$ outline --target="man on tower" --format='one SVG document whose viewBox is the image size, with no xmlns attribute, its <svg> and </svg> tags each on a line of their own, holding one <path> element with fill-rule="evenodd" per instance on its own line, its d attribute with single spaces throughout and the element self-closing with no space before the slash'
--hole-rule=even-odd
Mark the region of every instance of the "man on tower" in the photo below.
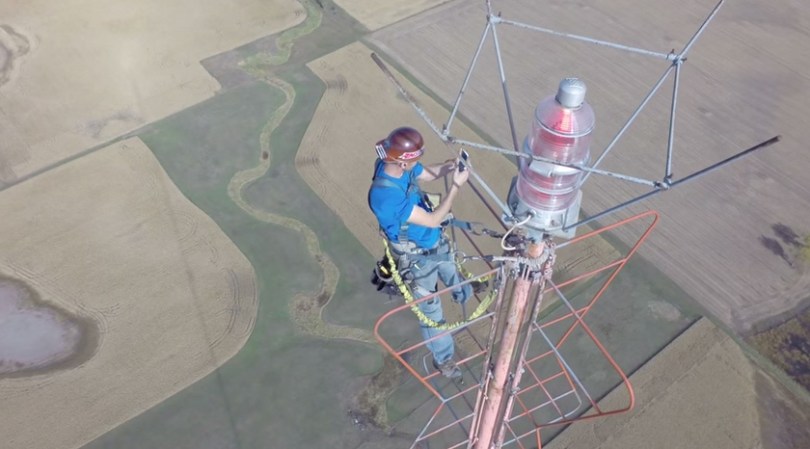
<svg viewBox="0 0 810 449">
<path fill-rule="evenodd" d="M 449 287 L 464 281 L 456 267 L 450 243 L 442 231 L 442 223 L 448 215 L 461 186 L 467 181 L 470 172 L 455 158 L 443 163 L 423 166 L 419 161 L 424 152 L 423 138 L 418 131 L 409 127 L 401 127 L 392 131 L 387 137 L 376 144 L 377 158 L 375 164 L 373 181 L 368 194 L 368 202 L 397 261 L 397 268 L 401 271 L 408 269 L 412 277 L 411 286 L 415 298 L 421 298 L 437 291 L 437 280 L 441 279 L 444 285 Z M 455 345 L 449 333 L 428 343 L 427 347 L 433 353 L 433 366 L 448 378 L 456 378 L 463 375 L 453 359 Z M 434 210 L 419 187 L 419 181 L 432 181 L 452 174 L 452 184 L 448 193 Z M 435 297 L 419 304 L 420 310 L 431 320 L 437 323 L 444 323 L 441 298 Z M 468 284 L 452 291 L 453 300 L 463 305 L 473 293 L 472 287 Z M 442 332 L 421 322 L 422 337 L 426 340 Z"/>
</svg>

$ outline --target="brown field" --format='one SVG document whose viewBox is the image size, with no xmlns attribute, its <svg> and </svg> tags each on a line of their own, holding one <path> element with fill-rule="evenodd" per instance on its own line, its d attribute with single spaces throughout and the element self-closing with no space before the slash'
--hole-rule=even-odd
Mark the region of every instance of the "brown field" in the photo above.
<svg viewBox="0 0 810 449">
<path fill-rule="evenodd" d="M 682 449 L 701 447 L 729 447 L 755 449 L 797 449 L 803 447 L 810 437 L 806 426 L 810 404 L 787 391 L 752 363 L 733 340 L 706 319 L 701 319 L 673 343 L 631 377 L 636 393 L 637 404 L 634 410 L 621 415 L 577 423 L 564 431 L 546 447 L 550 449 L 636 449 L 655 447 Z M 599 402 L 604 409 L 618 408 L 626 404 L 625 391 L 618 389 Z"/>
<path fill-rule="evenodd" d="M 334 2 L 370 30 L 375 30 L 399 21 L 433 7 L 447 2 L 449 0 L 390 0 L 383 2 L 372 0 L 337 0 Z"/>
<path fill-rule="evenodd" d="M 24 377 L 2 379 L 0 383 L 0 433 L 4 449 L 78 447 L 140 413 L 213 371 L 242 348 L 252 330 L 258 305 L 254 273 L 249 262 L 210 218 L 186 199 L 172 183 L 150 151 L 139 139 L 129 139 L 92 153 L 0 192 L 0 210 L 14 211 L 13 218 L 0 221 L 0 276 L 23 282 L 35 291 L 41 304 L 51 305 L 85 323 L 85 332 L 96 335 L 79 348 L 81 363 L 68 370 L 55 369 Z M 47 423 L 47 431 L 40 425 L 30 423 Z"/>
<path fill-rule="evenodd" d="M 131 139 L 91 153 L 86 150 L 213 96 L 221 87 L 198 61 L 302 22 L 305 8 L 295 0 L 262 1 L 240 0 L 226 5 L 151 1 L 132 4 L 73 0 L 56 5 L 45 2 L 0 2 L 0 208 L 1 212 L 0 277 L 34 290 L 24 307 L 69 323 L 64 330 L 84 329 L 74 354 L 45 368 L 16 374 L 11 364 L 0 370 L 0 435 L 2 448 L 76 448 L 146 410 L 209 373 L 240 350 L 252 329 L 258 305 L 255 276 L 249 262 L 209 217 L 192 204 L 179 192 L 141 140 Z M 4 310 L 3 319 L 21 315 Z"/>
<path fill-rule="evenodd" d="M 738 332 L 747 332 L 755 322 L 793 309 L 807 294 L 810 277 L 778 253 L 786 244 L 773 230 L 787 228 L 801 238 L 809 234 L 810 186 L 806 181 L 810 155 L 803 146 L 806 116 L 810 115 L 810 87 L 806 76 L 810 11 L 786 0 L 771 5 L 752 1 L 727 2 L 692 50 L 682 72 L 676 129 L 674 172 L 677 179 L 780 133 L 782 143 L 685 186 L 634 207 L 633 212 L 651 208 L 661 211 L 663 221 L 641 252 L 716 316 Z M 600 153 L 668 66 L 666 62 L 501 25 L 499 33 L 519 139 L 523 138 L 536 102 L 555 91 L 561 77 L 578 75 L 589 84 L 588 100 L 598 114 L 592 155 Z M 714 1 L 656 2 L 639 9 L 637 2 L 625 1 L 593 3 L 511 1 L 494 3 L 503 16 L 565 32 L 574 33 L 662 52 L 682 48 L 714 6 Z M 371 40 L 445 101 L 452 102 L 483 30 L 484 18 L 480 3 L 455 1 L 374 33 Z M 605 161 L 602 167 L 656 180 L 663 176 L 671 85 L 669 80 Z M 492 45 L 486 44 L 460 111 L 503 145 L 511 146 Z M 593 213 L 644 192 L 643 188 L 593 175 L 585 189 L 584 211 Z M 434 118 L 441 122 L 447 115 Z"/>
<path fill-rule="evenodd" d="M 199 102 L 215 93 L 220 85 L 199 65 L 200 60 L 294 25 L 304 19 L 303 8 L 295 0 L 240 0 L 228 3 L 170 2 L 152 1 L 112 5 L 102 0 L 84 1 L 70 0 L 54 6 L 47 2 L 0 2 L 0 135 L 4 136 L 0 156 L 0 188 L 91 147 Z"/>
</svg>

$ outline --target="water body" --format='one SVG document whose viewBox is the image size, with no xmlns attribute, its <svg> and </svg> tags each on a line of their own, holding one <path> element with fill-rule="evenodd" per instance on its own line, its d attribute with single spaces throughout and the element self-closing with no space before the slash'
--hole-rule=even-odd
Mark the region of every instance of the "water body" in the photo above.
<svg viewBox="0 0 810 449">
<path fill-rule="evenodd" d="M 34 290 L 20 281 L 0 277 L 0 377 L 16 377 L 75 365 L 79 354 L 91 354 L 95 351 L 86 351 L 89 341 L 95 348 L 97 340 L 91 326 L 84 320 L 71 316 L 67 312 L 42 303 Z"/>
</svg>

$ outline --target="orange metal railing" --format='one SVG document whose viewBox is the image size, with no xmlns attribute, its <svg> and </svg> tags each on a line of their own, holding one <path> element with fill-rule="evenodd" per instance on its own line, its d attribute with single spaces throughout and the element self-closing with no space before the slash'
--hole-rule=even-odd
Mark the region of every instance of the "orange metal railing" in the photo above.
<svg viewBox="0 0 810 449">
<path fill-rule="evenodd" d="M 602 266 L 557 284 L 549 282 L 544 291 L 536 291 L 535 295 L 554 295 L 560 304 L 549 314 L 532 322 L 527 332 L 531 340 L 525 355 L 519 390 L 512 392 L 512 405 L 504 421 L 505 436 L 503 447 L 542 448 L 541 431 L 550 427 L 566 425 L 579 420 L 597 418 L 627 411 L 634 406 L 634 393 L 627 376 L 584 320 L 597 302 L 657 224 L 659 217 L 655 211 L 648 211 L 582 235 L 560 245 L 572 247 L 607 232 L 644 220 L 650 220 L 640 236 L 627 252 Z M 465 282 L 492 275 L 497 275 L 498 298 L 485 314 L 454 329 L 448 330 L 433 338 L 452 333 L 458 341 L 470 342 L 457 360 L 464 373 L 464 384 L 445 379 L 426 362 L 430 356 L 425 345 L 433 339 L 397 348 L 386 328 L 403 320 L 415 320 L 408 304 L 397 306 L 379 318 L 374 327 L 375 338 L 427 391 L 438 404 L 432 413 L 418 411 L 427 420 L 411 447 L 463 448 L 469 446 L 469 430 L 479 404 L 487 367 L 483 366 L 489 355 L 494 338 L 496 313 L 503 308 L 505 294 L 515 283 L 499 266 Z M 609 367 L 614 372 L 619 384 L 626 392 L 626 406 L 606 410 L 600 407 L 588 384 L 588 368 L 573 367 L 566 354 L 570 351 L 566 346 L 574 332 L 581 332 L 579 346 L 584 338 L 595 349 L 594 354 L 602 359 L 592 361 Z M 582 305 L 575 306 L 561 290 L 601 275 L 607 277 L 593 296 Z M 417 304 L 448 293 L 450 287 L 412 302 Z"/>
</svg>

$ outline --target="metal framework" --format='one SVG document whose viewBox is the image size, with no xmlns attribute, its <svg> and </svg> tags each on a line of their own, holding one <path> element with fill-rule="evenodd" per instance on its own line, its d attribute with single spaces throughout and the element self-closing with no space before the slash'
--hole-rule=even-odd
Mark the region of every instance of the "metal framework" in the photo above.
<svg viewBox="0 0 810 449">
<path fill-rule="evenodd" d="M 565 242 L 555 247 L 573 245 L 640 220 L 649 220 L 649 224 L 627 253 L 599 268 L 556 284 L 551 277 L 555 244 L 547 234 L 540 238 L 523 232 L 523 223 L 471 166 L 472 189 L 514 238 L 515 246 L 504 246 L 504 255 L 480 257 L 497 264 L 481 276 L 496 275 L 497 299 L 485 314 L 428 340 L 403 348 L 395 348 L 385 328 L 415 305 L 404 304 L 383 315 L 375 325 L 374 332 L 377 339 L 419 382 L 439 404 L 417 435 L 412 448 L 440 448 L 495 449 L 505 447 L 542 448 L 541 431 L 550 427 L 626 411 L 634 406 L 634 394 L 627 376 L 588 326 L 585 319 L 596 302 L 650 233 L 658 220 L 657 212 L 648 211 Z M 584 171 L 583 184 L 592 173 L 650 187 L 648 192 L 563 227 L 568 230 L 607 216 L 638 202 L 704 175 L 778 141 L 776 136 L 677 180 L 673 178 L 675 123 L 681 70 L 688 53 L 724 3 L 720 0 L 680 52 L 662 53 L 551 30 L 509 19 L 493 13 L 491 0 L 486 0 L 487 20 L 476 50 L 445 124 L 439 128 L 375 53 L 371 57 L 423 120 L 444 142 Z M 667 61 L 667 66 L 658 80 L 616 134 L 591 165 L 561 163 L 520 151 L 498 33 L 503 24 Z M 457 138 L 450 132 L 485 42 L 492 37 L 511 137 L 512 149 Z M 660 181 L 599 169 L 600 164 L 671 75 L 673 82 L 665 165 Z M 611 410 L 601 409 L 585 375 L 578 374 L 567 355 L 569 338 L 577 331 L 592 344 L 600 358 L 609 365 L 626 392 L 627 406 Z M 475 343 L 458 362 L 474 383 L 465 386 L 443 378 L 428 366 L 425 344 L 448 333 Z M 608 277 L 589 300 L 580 306 L 562 290 L 578 282 L 594 282 L 600 276 Z M 448 288 L 414 302 L 419 303 L 447 293 Z M 552 300 L 544 300 L 544 294 L 553 296 Z"/>
<path fill-rule="evenodd" d="M 672 166 L 674 157 L 675 123 L 681 71 L 690 50 L 719 11 L 725 0 L 720 0 L 681 51 L 665 53 L 642 49 L 568 33 L 563 33 L 505 18 L 493 12 L 491 0 L 486 0 L 487 21 L 477 47 L 446 122 L 440 129 L 391 72 L 379 56 L 372 53 L 371 57 L 430 128 L 445 142 L 521 158 L 526 158 L 555 165 L 573 168 L 586 172 L 582 182 L 586 181 L 590 175 L 596 174 L 650 187 L 650 191 L 564 227 L 564 231 L 594 221 L 679 185 L 688 182 L 779 141 L 780 137 L 776 136 L 677 180 L 673 179 Z M 623 125 L 591 165 L 567 164 L 521 152 L 514 121 L 506 71 L 503 61 L 497 29 L 502 24 L 576 40 L 615 50 L 625 51 L 665 61 L 667 65 L 663 73 Z M 664 174 L 661 180 L 645 179 L 627 174 L 598 169 L 601 163 L 667 80 L 673 74 L 673 86 Z M 464 95 L 486 41 L 491 37 L 494 46 L 513 149 L 509 149 L 485 143 L 460 139 L 452 134 L 452 125 L 456 118 Z M 519 221 L 501 199 L 492 190 L 480 176 L 473 171 L 471 175 L 475 181 L 488 195 L 490 200 L 497 204 L 503 214 L 500 219 L 508 225 Z"/>
<path fill-rule="evenodd" d="M 558 284 L 549 280 L 531 279 L 530 272 L 516 263 L 506 263 L 465 282 L 471 282 L 481 277 L 496 275 L 498 295 L 495 303 L 489 312 L 452 330 L 448 330 L 430 339 L 399 349 L 391 332 L 399 319 L 409 319 L 411 305 L 403 304 L 382 315 L 375 324 L 374 333 L 378 341 L 439 403 L 419 432 L 411 448 L 443 448 L 451 449 L 472 447 L 471 430 L 485 426 L 480 417 L 480 405 L 491 392 L 485 389 L 494 373 L 495 360 L 504 348 L 504 322 L 513 313 L 507 313 L 515 298 L 521 296 L 526 298 L 525 319 L 518 320 L 524 332 L 514 334 L 520 339 L 513 346 L 517 369 L 507 369 L 505 397 L 509 400 L 502 420 L 504 432 L 500 447 L 514 447 L 523 449 L 542 446 L 541 432 L 551 427 L 564 425 L 580 420 L 620 413 L 631 409 L 634 404 L 634 393 L 627 376 L 587 324 L 586 316 L 652 231 L 659 219 L 657 212 L 648 211 L 575 238 L 565 243 L 575 248 L 605 233 L 635 222 L 647 222 L 646 227 L 627 253 L 617 257 L 599 268 L 577 275 Z M 599 406 L 596 395 L 581 373 L 577 373 L 567 356 L 583 348 L 569 349 L 573 335 L 586 340 L 600 360 L 591 361 L 611 367 L 617 384 L 625 391 L 626 406 L 606 411 Z M 448 333 L 470 342 L 467 352 L 458 361 L 466 377 L 475 381 L 465 386 L 445 379 L 430 367 L 427 343 Z M 597 292 L 590 298 L 570 298 L 563 292 L 576 284 L 591 281 Z M 449 288 L 419 299 L 416 304 L 447 293 Z M 546 315 L 546 311 L 555 304 L 559 306 L 553 313 Z M 485 424 L 495 433 L 501 428 Z M 523 294 L 516 293 L 522 288 Z"/>
</svg>

